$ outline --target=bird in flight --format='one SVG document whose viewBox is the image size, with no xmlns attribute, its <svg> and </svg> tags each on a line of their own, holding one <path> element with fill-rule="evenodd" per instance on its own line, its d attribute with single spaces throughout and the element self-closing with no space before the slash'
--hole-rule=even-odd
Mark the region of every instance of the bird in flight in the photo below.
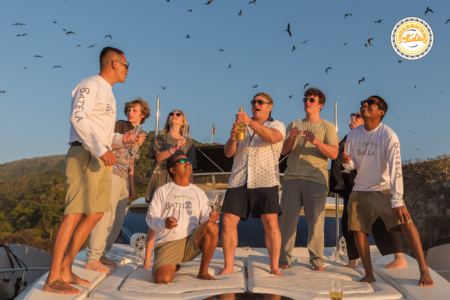
<svg viewBox="0 0 450 300">
<path fill-rule="evenodd" d="M 345 14 L 344 19 L 348 16 L 352 16 L 352 14 Z"/>
<path fill-rule="evenodd" d="M 358 84 L 361 84 L 359 83 L 363 81 L 366 82 L 364 77 L 360 80 L 359 80 Z"/>
<path fill-rule="evenodd" d="M 163 86 L 160 87 L 163 88 L 164 90 L 168 87 L 166 85 L 165 87 Z"/>
<path fill-rule="evenodd" d="M 294 44 L 292 51 L 292 52 L 296 49 Z"/>
<path fill-rule="evenodd" d="M 53 21 L 54 24 L 57 24 L 57 21 Z"/>
<path fill-rule="evenodd" d="M 221 52 L 225 50 L 223 49 L 219 49 L 220 52 L 221 50 Z"/>
<path fill-rule="evenodd" d="M 382 19 L 381 19 L 377 21 L 374 22 L 377 23 L 381 23 Z"/>
<path fill-rule="evenodd" d="M 24 38 L 24 36 L 29 34 L 25 33 L 22 33 L 24 34 L 20 34 L 16 35 L 16 37 L 23 36 Z"/>
<path fill-rule="evenodd" d="M 229 68 L 231 68 L 231 62 L 228 67 Z"/>
<path fill-rule="evenodd" d="M 417 148 L 415 149 L 419 151 L 419 149 Z"/>
<path fill-rule="evenodd" d="M 450 19 L 448 19 L 445 24 L 447 24 L 450 20 Z"/>
<path fill-rule="evenodd" d="M 64 29 L 63 28 L 63 32 L 64 30 L 67 36 L 70 34 L 76 34 L 72 31 L 67 31 Z"/>
<path fill-rule="evenodd" d="M 399 118 L 398 116 L 397 118 L 401 120 L 400 116 Z"/>
<path fill-rule="evenodd" d="M 0 93 L 7 93 L 4 91 L 0 91 Z"/>
<path fill-rule="evenodd" d="M 76 47 L 80 47 L 82 45 L 76 45 L 78 46 L 74 46 Z"/>
<path fill-rule="evenodd" d="M 305 40 L 305 42 L 304 40 L 302 44 L 305 44 L 308 40 Z"/>
<path fill-rule="evenodd" d="M 97 44 L 93 44 L 87 47 L 88 48 L 94 48 L 95 45 L 97 45 Z"/>
<path fill-rule="evenodd" d="M 400 60 L 398 60 L 398 63 L 402 63 L 402 61 Z"/>
<path fill-rule="evenodd" d="M 36 55 L 33 57 L 40 58 L 44 58 L 40 55 Z"/>
<path fill-rule="evenodd" d="M 425 12 L 425 16 L 428 12 L 434 13 L 428 6 Z"/>
<path fill-rule="evenodd" d="M 330 68 L 329 66 L 326 70 L 326 74 L 328 70 L 328 69 L 332 70 L 331 66 Z"/>
<path fill-rule="evenodd" d="M 20 26 L 25 25 L 27 24 L 21 23 L 15 23 L 11 25 L 16 26 Z"/>
<path fill-rule="evenodd" d="M 240 10 L 240 13 L 239 11 L 238 16 L 242 15 L 242 10 Z"/>
<path fill-rule="evenodd" d="M 110 35 L 106 35 L 105 38 L 110 37 L 108 38 L 112 39 L 112 36 Z"/>
<path fill-rule="evenodd" d="M 417 88 L 416 84 L 415 87 L 416 88 Z"/>
<path fill-rule="evenodd" d="M 206 2 L 205 5 L 207 5 L 212 4 L 213 0 L 208 0 L 207 4 Z"/>
<path fill-rule="evenodd" d="M 255 85 L 251 88 L 257 88 L 258 86 L 259 85 Z"/>
<path fill-rule="evenodd" d="M 255 2 L 257 1 L 255 0 L 251 1 L 250 0 L 249 4 L 254 3 L 252 4 L 257 4 Z"/>
<path fill-rule="evenodd" d="M 24 70 L 28 68 L 26 67 L 24 67 Z"/>
<path fill-rule="evenodd" d="M 289 98 L 292 98 L 292 95 L 290 95 Z"/>
<path fill-rule="evenodd" d="M 439 90 L 440 93 L 442 93 L 444 92 Z"/>
<path fill-rule="evenodd" d="M 62 68 L 62 66 L 55 66 L 52 68 Z"/>
<path fill-rule="evenodd" d="M 185 37 L 190 39 L 190 36 L 188 35 Z"/>
<path fill-rule="evenodd" d="M 306 87 L 307 85 L 308 87 L 309 83 L 308 83 L 304 85 L 304 90 Z"/>
<path fill-rule="evenodd" d="M 192 9 L 190 9 L 186 11 L 191 12 L 192 12 Z"/>
<path fill-rule="evenodd" d="M 287 30 L 284 30 L 288 32 L 290 37 L 291 37 L 290 24 L 289 22 L 288 25 Z"/>
<path fill-rule="evenodd" d="M 372 38 L 368 39 L 368 41 L 366 45 L 365 43 L 366 48 L 368 46 L 374 46 L 371 44 L 371 40 L 373 40 L 373 38 Z"/>
</svg>

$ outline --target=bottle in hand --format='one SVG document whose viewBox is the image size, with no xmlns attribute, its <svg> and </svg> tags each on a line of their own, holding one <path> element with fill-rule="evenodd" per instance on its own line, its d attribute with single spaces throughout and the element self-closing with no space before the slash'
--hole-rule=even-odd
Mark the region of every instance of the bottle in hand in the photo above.
<svg viewBox="0 0 450 300">
<path fill-rule="evenodd" d="M 235 138 L 236 141 L 243 141 L 245 138 L 245 124 L 242 122 L 238 122 L 236 125 L 237 132 Z M 243 107 L 241 106 L 240 105 L 239 112 L 243 112 Z"/>
</svg>

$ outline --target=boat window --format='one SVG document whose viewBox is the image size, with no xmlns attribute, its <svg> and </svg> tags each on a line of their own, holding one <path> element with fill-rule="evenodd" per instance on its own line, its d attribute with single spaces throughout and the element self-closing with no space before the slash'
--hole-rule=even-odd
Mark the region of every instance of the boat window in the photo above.
<svg viewBox="0 0 450 300">
<path fill-rule="evenodd" d="M 195 175 L 194 178 L 194 185 L 195 185 L 201 189 L 204 190 L 213 190 L 214 188 L 213 184 L 212 175 Z"/>
<path fill-rule="evenodd" d="M 227 189 L 229 180 L 230 178 L 230 174 L 225 174 L 221 175 L 215 175 L 216 190 L 217 189 Z"/>
</svg>

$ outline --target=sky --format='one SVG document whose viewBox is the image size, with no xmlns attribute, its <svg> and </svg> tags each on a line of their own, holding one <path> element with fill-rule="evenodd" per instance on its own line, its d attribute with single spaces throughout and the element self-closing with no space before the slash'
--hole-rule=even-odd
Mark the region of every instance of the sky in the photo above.
<svg viewBox="0 0 450 300">
<path fill-rule="evenodd" d="M 216 128 L 213 142 L 225 144 L 240 104 L 250 114 L 252 97 L 259 92 L 269 93 L 274 101 L 272 116 L 287 126 L 294 120 L 305 117 L 302 100 L 304 84 L 321 89 L 328 98 L 320 116 L 334 124 L 334 101 L 338 103 L 338 134 L 341 139 L 348 133 L 348 118 L 350 113 L 359 111 L 361 101 L 372 95 L 379 95 L 387 101 L 389 108 L 383 122 L 393 129 L 400 139 L 402 160 L 426 159 L 449 153 L 450 141 L 446 130 L 449 126 L 450 98 L 449 77 L 450 21 L 450 1 L 415 1 L 384 0 L 376 1 L 324 0 L 310 1 L 288 0 L 257 0 L 255 4 L 248 4 L 249 0 L 215 0 L 209 5 L 203 5 L 208 1 L 172 0 L 130 1 L 68 0 L 2 0 L 0 14 L 1 65 L 0 74 L 0 103 L 1 119 L 0 164 L 21 159 L 67 153 L 69 144 L 71 92 L 82 79 L 99 74 L 98 60 L 101 49 L 107 45 L 123 50 L 131 67 L 126 82 L 114 84 L 113 91 L 117 102 L 118 120 L 126 118 L 122 111 L 125 102 L 141 97 L 150 104 L 152 114 L 143 125 L 144 130 L 155 130 L 156 96 L 161 98 L 160 129 L 170 111 L 177 109 L 186 112 L 192 138 L 209 144 L 213 122 Z M 390 43 L 390 33 L 397 21 L 411 16 L 423 18 L 431 27 L 435 36 L 434 46 L 427 56 L 414 62 L 398 57 Z M 424 16 L 427 5 L 435 12 Z M 369 38 L 373 38 L 371 47 L 364 46 Z M 292 38 L 285 31 L 289 22 Z M 367 81 L 357 85 L 362 76 Z M 76 32 L 66 36 L 64 30 Z M 27 24 L 22 26 L 12 26 L 16 23 Z"/>
</svg>

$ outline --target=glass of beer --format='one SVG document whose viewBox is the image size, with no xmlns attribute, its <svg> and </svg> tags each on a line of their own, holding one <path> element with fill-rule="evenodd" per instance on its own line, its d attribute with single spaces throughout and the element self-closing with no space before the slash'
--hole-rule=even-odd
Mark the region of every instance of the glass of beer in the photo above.
<svg viewBox="0 0 450 300">
<path fill-rule="evenodd" d="M 343 285 L 341 281 L 330 280 L 329 292 L 330 298 L 332 300 L 342 300 L 343 298 Z"/>
</svg>

